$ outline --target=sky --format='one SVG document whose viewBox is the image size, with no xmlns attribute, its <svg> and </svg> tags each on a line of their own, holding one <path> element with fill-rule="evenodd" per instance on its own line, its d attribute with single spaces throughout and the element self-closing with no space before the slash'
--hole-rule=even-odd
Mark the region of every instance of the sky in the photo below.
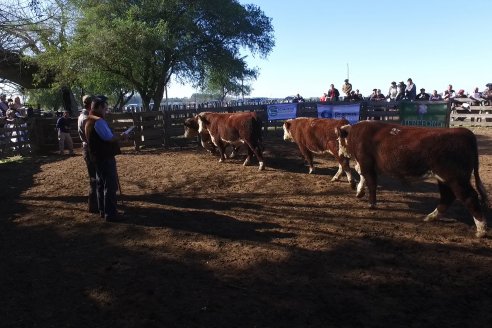
<svg viewBox="0 0 492 328">
<path fill-rule="evenodd" d="M 320 97 L 332 83 L 340 90 L 347 75 L 354 89 L 359 89 L 363 95 L 369 95 L 374 88 L 380 88 L 385 95 L 392 81 L 400 82 L 412 78 L 418 89 L 425 88 L 427 93 L 436 90 L 441 93 L 451 83 L 456 91 L 462 89 L 470 93 L 478 86 L 481 91 L 492 79 L 492 43 L 490 39 L 490 23 L 492 15 L 492 0 L 457 1 L 453 0 L 404 1 L 386 0 L 354 0 L 350 1 L 320 0 L 288 1 L 272 0 L 239 0 L 243 4 L 249 3 L 259 6 L 267 16 L 272 18 L 276 45 L 266 59 L 248 53 L 247 61 L 250 66 L 259 68 L 260 74 L 257 80 L 252 83 L 253 90 L 250 97 L 284 98 L 298 93 L 305 97 Z M 168 97 L 188 97 L 199 90 L 173 83 L 168 90 Z"/>
</svg>

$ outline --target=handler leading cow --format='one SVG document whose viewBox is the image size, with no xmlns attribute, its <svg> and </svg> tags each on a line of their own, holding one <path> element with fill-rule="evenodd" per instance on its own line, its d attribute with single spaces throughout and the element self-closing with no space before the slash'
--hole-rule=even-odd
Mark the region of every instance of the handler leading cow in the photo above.
<svg viewBox="0 0 492 328">
<path fill-rule="evenodd" d="M 338 138 L 336 129 L 350 123 L 345 119 L 338 120 L 334 119 L 314 118 L 297 118 L 288 120 L 283 124 L 284 134 L 284 140 L 290 140 L 294 142 L 298 145 L 299 149 L 309 166 L 309 173 L 314 173 L 313 154 L 320 154 L 329 153 L 333 155 L 339 164 L 339 168 L 336 174 L 333 176 L 332 181 L 338 181 L 341 174 L 345 172 L 348 180 L 352 187 L 355 188 L 355 184 L 352 178 L 348 158 L 339 155 Z"/>
<path fill-rule="evenodd" d="M 355 168 L 361 176 L 357 189 L 357 197 L 363 197 L 366 182 L 369 192 L 369 201 L 371 209 L 376 206 L 376 190 L 378 173 L 385 173 L 399 178 L 424 176 L 430 173 L 437 178 L 440 194 L 440 200 L 436 209 L 425 217 L 425 221 L 432 221 L 440 218 L 456 198 L 463 202 L 472 215 L 477 228 L 476 237 L 484 237 L 487 229 L 486 220 L 482 207 L 488 206 L 488 202 L 486 192 L 479 175 L 479 161 L 476 137 L 470 130 L 463 128 L 442 129 L 404 126 L 379 122 L 364 121 L 351 126 L 347 125 L 340 128 L 339 135 L 340 151 L 346 155 L 352 155 L 356 162 Z M 480 195 L 480 200 L 470 181 L 472 171 L 474 175 L 476 187 Z"/>
</svg>

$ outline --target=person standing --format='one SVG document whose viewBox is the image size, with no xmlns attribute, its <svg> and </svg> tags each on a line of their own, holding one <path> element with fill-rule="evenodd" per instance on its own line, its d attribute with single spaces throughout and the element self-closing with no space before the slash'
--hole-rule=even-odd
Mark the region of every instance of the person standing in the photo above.
<svg viewBox="0 0 492 328">
<path fill-rule="evenodd" d="M 335 88 L 333 83 L 332 85 L 331 83 L 330 88 L 328 91 L 328 100 L 331 102 L 335 101 L 339 101 L 339 94 L 340 96 L 338 89 Z"/>
<path fill-rule="evenodd" d="M 96 168 L 93 162 L 89 159 L 88 143 L 85 132 L 85 125 L 91 108 L 92 96 L 86 95 L 82 98 L 83 106 L 84 106 L 81 113 L 78 118 L 78 132 L 80 139 L 82 142 L 82 150 L 84 161 L 85 161 L 89 178 L 89 183 L 88 208 L 89 212 L 94 213 L 99 213 L 97 202 L 96 187 Z"/>
<path fill-rule="evenodd" d="M 70 155 L 74 154 L 73 153 L 73 143 L 72 139 L 70 135 L 70 115 L 69 111 L 64 111 L 63 116 L 58 119 L 56 125 L 57 131 L 58 129 L 59 151 L 60 155 L 64 154 L 65 143 L 66 144 Z"/>
<path fill-rule="evenodd" d="M 416 96 L 416 86 L 413 82 L 411 78 L 410 77 L 407 81 L 407 86 L 405 90 L 405 98 L 409 100 L 415 100 Z"/>
<path fill-rule="evenodd" d="M 389 100 L 391 101 L 395 101 L 398 94 L 399 90 L 395 81 L 392 81 L 388 91 L 387 98 L 391 99 Z"/>
<path fill-rule="evenodd" d="M 123 133 L 119 135 L 115 135 L 109 127 L 105 119 L 105 116 L 108 109 L 107 98 L 103 96 L 97 96 L 92 100 L 90 114 L 87 119 L 85 126 L 85 133 L 88 143 L 88 151 L 90 159 L 95 166 L 96 170 L 96 189 L 98 208 L 101 217 L 110 223 L 118 220 L 116 193 L 118 186 L 118 180 L 115 156 L 121 153 L 118 141 L 127 138 L 127 134 Z"/>
<path fill-rule="evenodd" d="M 342 91 L 347 97 L 350 96 L 352 89 L 352 84 L 349 83 L 349 79 L 345 79 L 344 82 L 344 84 L 342 86 Z"/>
</svg>

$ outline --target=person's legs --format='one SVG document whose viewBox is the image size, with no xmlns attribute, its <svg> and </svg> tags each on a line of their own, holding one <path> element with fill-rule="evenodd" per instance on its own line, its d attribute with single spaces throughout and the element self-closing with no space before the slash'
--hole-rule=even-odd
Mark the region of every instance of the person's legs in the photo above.
<svg viewBox="0 0 492 328">
<path fill-rule="evenodd" d="M 94 213 L 98 213 L 98 207 L 97 194 L 96 187 L 97 189 L 96 176 L 96 167 L 94 163 L 90 161 L 88 150 L 87 148 L 83 148 L 83 155 L 86 165 L 89 178 L 89 183 L 88 204 L 88 208 L 89 212 Z"/>
<path fill-rule="evenodd" d="M 73 154 L 73 141 L 71 136 L 70 133 L 65 133 L 66 136 L 65 137 L 67 145 L 68 151 L 69 149 L 69 154 Z"/>
<path fill-rule="evenodd" d="M 96 186 L 97 206 L 100 214 L 103 219 L 105 215 L 104 208 L 104 173 L 103 166 L 100 162 L 95 165 L 96 167 Z"/>
<path fill-rule="evenodd" d="M 59 131 L 58 132 L 59 148 L 59 153 L 62 154 L 64 153 L 64 142 L 65 144 L 64 136 L 63 132 Z"/>
<path fill-rule="evenodd" d="M 98 174 L 101 173 L 102 177 L 103 184 L 102 188 L 98 183 L 98 197 L 99 205 L 101 205 L 100 194 L 102 190 L 103 193 L 103 211 L 105 218 L 109 221 L 116 218 L 117 214 L 116 203 L 117 179 L 116 164 L 115 157 L 101 161 L 97 163 Z M 98 208 L 101 210 L 101 207 Z"/>
</svg>

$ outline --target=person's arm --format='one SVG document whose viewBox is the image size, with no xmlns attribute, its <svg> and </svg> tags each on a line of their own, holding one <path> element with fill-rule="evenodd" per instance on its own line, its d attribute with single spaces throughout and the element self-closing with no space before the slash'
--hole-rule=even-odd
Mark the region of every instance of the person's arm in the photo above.
<svg viewBox="0 0 492 328">
<path fill-rule="evenodd" d="M 107 122 L 102 119 L 98 119 L 95 123 L 94 127 L 96 131 L 96 132 L 102 140 L 109 142 L 113 142 L 127 138 L 125 137 L 127 136 L 123 133 L 119 135 L 113 134 L 108 125 Z"/>
</svg>

